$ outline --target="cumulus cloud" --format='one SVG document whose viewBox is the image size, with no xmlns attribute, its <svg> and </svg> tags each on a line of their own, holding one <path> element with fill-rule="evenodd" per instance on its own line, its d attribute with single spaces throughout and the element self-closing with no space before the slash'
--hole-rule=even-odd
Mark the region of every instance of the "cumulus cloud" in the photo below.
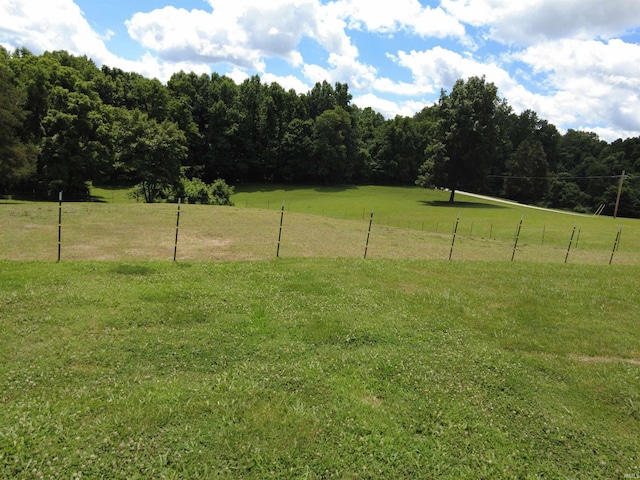
<svg viewBox="0 0 640 480">
<path fill-rule="evenodd" d="M 328 51 L 357 58 L 357 50 L 344 32 L 345 22 L 331 14 L 332 5 L 321 6 L 318 0 L 273 0 L 269 2 L 260 2 L 244 0 L 224 1 L 209 0 L 212 11 L 182 9 L 169 6 L 149 12 L 136 13 L 127 23 L 129 34 L 146 48 L 156 51 L 161 58 L 173 61 L 178 58 L 207 63 L 229 63 L 241 68 L 265 72 L 265 58 L 281 57 L 295 67 L 300 67 L 304 61 L 297 47 L 303 37 L 308 36 L 314 39 Z"/>
<path fill-rule="evenodd" d="M 594 40 L 584 41 L 573 39 L 566 39 L 553 42 L 548 42 L 532 46 L 512 56 L 530 67 L 535 72 L 542 72 L 545 90 L 549 91 L 547 98 L 554 100 L 554 106 L 544 105 L 540 113 L 546 113 L 550 108 L 572 113 L 571 117 L 565 120 L 565 124 L 579 124 L 602 130 L 602 123 L 605 122 L 621 132 L 640 131 L 640 121 L 635 113 L 640 109 L 640 45 L 626 43 L 621 40 L 612 40 L 604 42 Z M 611 138 L 611 134 L 607 132 L 607 138 Z"/>
<path fill-rule="evenodd" d="M 371 107 L 375 111 L 380 113 L 386 118 L 393 118 L 398 115 L 405 116 L 411 116 L 426 106 L 422 103 L 413 101 L 395 102 L 387 99 L 381 98 L 374 94 L 369 93 L 364 95 L 354 96 L 353 103 L 357 105 L 361 108 Z"/>
<path fill-rule="evenodd" d="M 529 44 L 540 41 L 571 37 L 583 39 L 610 39 L 624 34 L 636 28 L 640 21 L 640 11 L 636 0 L 610 0 L 606 2 L 599 0 L 521 0 L 516 2 L 511 0 L 442 0 L 441 5 L 450 14 L 461 22 L 479 27 L 486 27 L 493 39 L 504 43 Z"/>
<path fill-rule="evenodd" d="M 384 33 L 391 33 L 401 30 L 406 30 L 424 37 L 435 37 L 439 38 L 452 37 L 463 37 L 465 33 L 465 28 L 457 19 L 439 7 L 424 6 L 417 0 L 396 0 L 392 2 L 381 0 L 374 1 L 368 0 L 339 0 L 336 4 L 336 13 L 347 20 L 350 28 L 361 29 L 371 32 Z"/>
<path fill-rule="evenodd" d="M 514 83 L 508 72 L 499 65 L 491 61 L 479 61 L 469 55 L 465 56 L 453 51 L 439 47 L 423 51 L 413 51 L 409 52 L 399 51 L 395 60 L 399 65 L 408 68 L 411 72 L 414 80 L 414 84 L 420 86 L 426 90 L 439 91 L 441 87 L 448 91 L 459 78 L 466 79 L 472 76 L 484 76 L 504 91 L 513 87 Z"/>
<path fill-rule="evenodd" d="M 45 51 L 64 50 L 75 55 L 84 55 L 95 61 L 99 66 L 103 64 L 129 71 L 135 71 L 149 77 L 166 81 L 174 73 L 181 70 L 202 73 L 210 73 L 210 69 L 206 64 L 189 61 L 181 57 L 174 62 L 164 62 L 148 53 L 137 59 L 125 59 L 110 52 L 104 42 L 114 34 L 110 30 L 101 35 L 92 29 L 80 8 L 71 0 L 50 0 L 43 2 L 32 0 L 0 2 L 0 34 L 8 50 L 24 46 L 38 55 Z"/>
<path fill-rule="evenodd" d="M 280 76 L 272 74 L 267 73 L 262 76 L 263 82 L 268 84 L 271 83 L 276 83 L 286 90 L 293 90 L 299 94 L 302 94 L 307 92 L 312 88 L 297 77 L 292 75 Z"/>
<path fill-rule="evenodd" d="M 71 0 L 50 0 L 46 2 L 9 0 L 0 3 L 0 34 L 6 42 L 16 46 L 24 46 L 36 53 L 41 53 L 47 50 L 66 50 L 71 53 L 79 55 L 85 55 L 100 60 L 113 57 L 108 51 L 101 37 L 91 29 L 79 7 Z"/>
</svg>

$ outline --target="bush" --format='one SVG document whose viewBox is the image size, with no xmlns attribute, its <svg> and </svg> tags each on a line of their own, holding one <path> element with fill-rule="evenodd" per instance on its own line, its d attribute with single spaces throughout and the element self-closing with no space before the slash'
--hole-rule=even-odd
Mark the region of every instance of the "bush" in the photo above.
<svg viewBox="0 0 640 480">
<path fill-rule="evenodd" d="M 234 205 L 230 197 L 234 192 L 234 188 L 226 184 L 226 182 L 222 179 L 218 179 L 213 182 L 210 186 L 210 190 L 212 198 L 212 204 L 217 205 L 221 205 L 232 206 Z"/>
<path fill-rule="evenodd" d="M 173 189 L 172 195 L 169 196 L 171 201 L 177 201 L 178 198 L 184 198 L 191 204 L 201 203 L 199 204 L 219 205 L 234 206 L 230 198 L 234 191 L 233 187 L 227 185 L 223 179 L 217 179 L 212 184 L 208 184 L 198 178 L 194 178 L 188 179 L 183 177 L 178 187 Z"/>
</svg>

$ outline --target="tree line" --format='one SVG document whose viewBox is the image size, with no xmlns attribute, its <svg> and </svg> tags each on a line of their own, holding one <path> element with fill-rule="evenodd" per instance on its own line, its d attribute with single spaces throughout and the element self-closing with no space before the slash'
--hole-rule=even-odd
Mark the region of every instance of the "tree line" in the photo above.
<svg viewBox="0 0 640 480">
<path fill-rule="evenodd" d="M 456 190 L 463 189 L 546 206 L 589 212 L 606 203 L 605 213 L 612 212 L 622 171 L 629 175 L 623 186 L 619 215 L 640 217 L 640 182 L 634 181 L 640 167 L 640 137 L 606 143 L 593 133 L 571 130 L 561 135 L 556 127 L 529 110 L 516 115 L 494 85 L 479 76 L 457 81 L 450 92 L 442 91 L 439 100 L 414 115 L 387 119 L 369 107 L 363 109 L 354 104 L 347 83 L 317 83 L 303 95 L 253 76 L 238 84 L 227 76 L 178 72 L 165 83 L 105 65 L 99 69 L 90 58 L 57 51 L 36 55 L 23 48 L 10 52 L 0 46 L 0 192 L 56 198 L 60 190 L 69 199 L 88 199 L 90 184 L 136 186 L 148 202 L 198 187 L 209 188 L 216 182 L 233 184 L 255 182 L 310 184 L 384 184 L 450 188 L 452 202 Z"/>
</svg>

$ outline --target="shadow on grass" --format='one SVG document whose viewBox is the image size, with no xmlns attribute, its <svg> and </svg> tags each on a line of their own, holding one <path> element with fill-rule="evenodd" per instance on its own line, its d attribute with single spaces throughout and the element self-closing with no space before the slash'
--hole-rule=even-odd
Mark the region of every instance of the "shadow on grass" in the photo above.
<svg viewBox="0 0 640 480">
<path fill-rule="evenodd" d="M 315 184 L 239 184 L 234 185 L 235 193 L 249 193 L 264 192 L 287 191 L 310 190 L 323 193 L 332 193 L 355 189 L 359 187 L 355 185 L 333 185 L 319 186 Z"/>
<path fill-rule="evenodd" d="M 111 270 L 113 273 L 125 275 L 134 275 L 144 276 L 149 275 L 154 273 L 156 271 L 154 269 L 148 266 L 142 265 L 121 264 L 113 267 Z"/>
<path fill-rule="evenodd" d="M 124 197 L 127 201 L 131 201 L 135 200 L 131 193 L 132 185 L 97 185 L 92 188 L 92 193 L 87 200 L 88 202 L 101 203 L 107 203 L 122 202 Z M 95 190 L 99 190 L 99 192 L 95 192 Z"/>
<path fill-rule="evenodd" d="M 459 209 L 504 209 L 508 207 L 499 205 L 487 203 L 457 201 L 453 202 L 436 200 L 434 201 L 419 201 L 422 205 L 430 207 L 441 207 Z"/>
</svg>

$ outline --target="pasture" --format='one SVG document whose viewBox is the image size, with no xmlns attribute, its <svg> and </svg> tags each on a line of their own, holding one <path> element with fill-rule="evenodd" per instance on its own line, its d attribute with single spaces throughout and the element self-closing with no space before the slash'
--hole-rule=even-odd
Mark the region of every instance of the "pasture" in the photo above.
<svg viewBox="0 0 640 480">
<path fill-rule="evenodd" d="M 640 264 L 640 221 L 632 219 L 587 216 L 537 210 L 457 195 L 458 202 L 450 206 L 446 192 L 404 187 L 284 188 L 265 186 L 234 194 L 235 208 L 184 204 L 181 211 L 177 258 L 186 261 L 215 261 L 267 259 L 275 256 L 283 201 L 285 206 L 280 254 L 284 257 L 358 258 L 363 257 L 371 210 L 374 214 L 367 257 L 382 259 L 449 259 L 456 218 L 460 216 L 452 259 L 465 260 L 539 262 L 609 264 L 619 228 L 622 236 L 612 261 L 623 264 Z M 172 260 L 174 251 L 177 209 L 175 204 L 136 204 L 120 191 L 96 190 L 96 203 L 63 203 L 62 260 L 124 260 L 129 261 Z M 57 260 L 58 203 L 0 202 L 0 258 L 19 260 Z M 522 224 L 515 254 L 513 250 L 520 220 Z"/>
<path fill-rule="evenodd" d="M 237 191 L 235 208 L 182 205 L 176 263 L 172 262 L 176 227 L 176 204 L 144 205 L 102 197 L 103 202 L 63 205 L 62 261 L 56 265 L 58 204 L 0 202 L 0 478 L 637 478 L 640 474 L 640 343 L 638 332 L 640 269 L 637 220 L 569 216 L 469 199 L 454 207 L 441 203 L 443 192 L 363 187 L 333 192 L 283 190 Z M 447 260 L 457 211 L 462 216 L 452 262 Z M 286 202 L 280 259 L 275 256 L 282 200 Z M 367 259 L 362 258 L 371 207 L 376 211 Z M 582 234 L 565 265 L 566 248 L 575 223 Z M 624 226 L 620 249 L 608 265 L 618 225 Z M 522 216 L 522 237 L 512 263 L 513 235 Z"/>
</svg>

